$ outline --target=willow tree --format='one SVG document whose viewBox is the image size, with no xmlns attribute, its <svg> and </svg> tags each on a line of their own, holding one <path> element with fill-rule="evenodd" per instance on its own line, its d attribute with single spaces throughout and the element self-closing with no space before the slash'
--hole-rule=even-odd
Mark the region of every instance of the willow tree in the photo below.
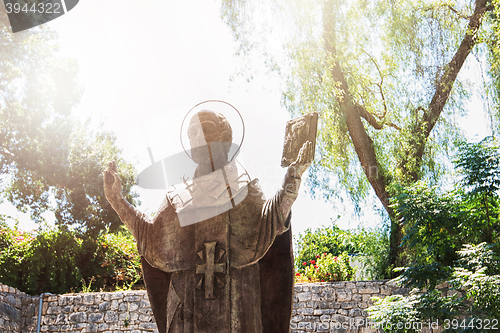
<svg viewBox="0 0 500 333">
<path fill-rule="evenodd" d="M 338 193 L 339 188 L 346 189 L 355 203 L 363 202 L 371 187 L 391 219 L 391 262 L 396 264 L 402 232 L 390 203 L 391 191 L 395 184 L 408 185 L 424 177 L 437 179 L 448 171 L 443 158 L 463 135 L 456 124 L 457 118 L 464 113 L 464 106 L 470 94 L 467 78 L 458 75 L 472 52 L 478 60 L 489 59 L 493 65 L 498 57 L 498 37 L 493 41 L 492 35 L 498 36 L 498 0 L 453 1 L 441 0 L 290 0 L 223 0 L 221 10 L 223 18 L 233 31 L 235 39 L 239 42 L 238 54 L 252 61 L 247 67 L 255 66 L 260 59 L 266 62 L 284 81 L 283 101 L 290 113 L 295 115 L 316 111 L 320 112 L 320 123 L 317 162 L 313 165 L 309 180 L 313 190 L 329 195 Z M 493 76 L 484 75 L 484 85 L 494 85 Z"/>
</svg>

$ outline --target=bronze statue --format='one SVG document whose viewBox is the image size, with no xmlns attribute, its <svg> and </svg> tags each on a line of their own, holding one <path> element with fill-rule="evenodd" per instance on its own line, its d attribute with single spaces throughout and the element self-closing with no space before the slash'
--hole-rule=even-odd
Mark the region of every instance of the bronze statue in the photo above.
<svg viewBox="0 0 500 333">
<path fill-rule="evenodd" d="M 106 197 L 122 221 L 135 237 L 142 262 L 145 284 L 158 328 L 160 333 L 282 333 L 289 332 L 292 302 L 293 282 L 293 258 L 291 245 L 290 216 L 291 207 L 298 195 L 301 177 L 313 161 L 314 145 L 309 141 L 304 143 L 295 161 L 289 166 L 281 188 L 272 199 L 265 200 L 257 179 L 251 180 L 244 171 L 227 157 L 232 138 L 231 127 L 222 115 L 205 109 L 192 117 L 188 130 L 193 159 L 198 164 L 192 180 L 169 191 L 158 212 L 151 218 L 138 211 L 121 196 L 121 182 L 114 162 L 110 162 L 108 169 L 103 173 Z"/>
</svg>

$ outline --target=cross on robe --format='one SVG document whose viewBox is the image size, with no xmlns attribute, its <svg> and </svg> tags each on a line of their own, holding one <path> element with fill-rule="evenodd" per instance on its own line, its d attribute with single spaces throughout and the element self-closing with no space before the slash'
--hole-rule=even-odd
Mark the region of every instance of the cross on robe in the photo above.
<svg viewBox="0 0 500 333">
<path fill-rule="evenodd" d="M 206 260 L 204 265 L 197 265 L 196 270 L 196 274 L 204 274 L 205 284 L 205 299 L 214 299 L 214 285 L 215 273 L 226 273 L 226 263 L 217 263 L 215 256 L 216 242 L 210 242 L 204 244 L 205 248 Z M 217 262 L 221 258 L 224 253 L 222 249 Z M 201 251 L 197 254 L 203 259 L 203 251 Z M 201 287 L 203 276 L 199 286 Z"/>
</svg>

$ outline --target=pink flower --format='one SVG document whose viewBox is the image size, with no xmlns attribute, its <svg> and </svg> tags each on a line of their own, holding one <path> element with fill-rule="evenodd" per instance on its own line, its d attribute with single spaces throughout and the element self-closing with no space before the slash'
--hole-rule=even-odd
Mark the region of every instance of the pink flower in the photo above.
<svg viewBox="0 0 500 333">
<path fill-rule="evenodd" d="M 320 256 L 318 255 L 316 255 L 316 258 L 320 258 Z"/>
</svg>

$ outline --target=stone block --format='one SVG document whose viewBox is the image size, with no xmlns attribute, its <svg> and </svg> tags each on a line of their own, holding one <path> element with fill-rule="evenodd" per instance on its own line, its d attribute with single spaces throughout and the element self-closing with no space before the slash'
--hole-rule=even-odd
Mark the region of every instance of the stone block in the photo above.
<svg viewBox="0 0 500 333">
<path fill-rule="evenodd" d="M 140 315 L 138 319 L 140 320 L 138 321 L 145 322 L 149 322 L 153 319 L 152 318 L 151 316 L 144 315 Z"/>
<path fill-rule="evenodd" d="M 101 323 L 98 325 L 99 331 L 105 331 L 109 329 L 109 325 L 106 323 Z"/>
<path fill-rule="evenodd" d="M 80 295 L 76 295 L 75 297 L 74 295 L 73 302 L 76 305 L 80 305 L 82 302 L 82 296 Z"/>
<path fill-rule="evenodd" d="M 74 306 L 72 305 L 66 305 L 68 306 L 64 306 L 61 310 L 62 313 L 69 313 L 73 312 L 73 310 Z"/>
<path fill-rule="evenodd" d="M 91 323 L 95 323 L 102 322 L 104 317 L 104 314 L 102 313 L 90 313 L 92 314 L 88 314 L 88 321 Z"/>
<path fill-rule="evenodd" d="M 141 298 L 140 297 L 131 295 L 132 296 L 128 296 L 124 297 L 123 301 L 128 302 L 137 302 L 141 301 Z"/>
<path fill-rule="evenodd" d="M 56 318 L 55 320 L 55 324 L 67 324 L 68 322 L 67 315 L 65 314 L 59 314 Z"/>
<path fill-rule="evenodd" d="M 346 316 L 338 314 L 339 315 L 332 315 L 331 320 L 333 322 L 337 322 L 344 323 L 349 322 L 349 320 L 350 318 Z"/>
<path fill-rule="evenodd" d="M 352 298 L 352 294 L 350 291 L 343 289 L 345 290 L 337 290 L 336 294 L 336 298 L 338 302 L 350 301 Z"/>
<path fill-rule="evenodd" d="M 63 325 L 59 326 L 61 327 L 61 332 L 66 332 L 70 331 L 71 327 L 71 325 L 69 325 L 65 324 L 67 325 Z"/>
<path fill-rule="evenodd" d="M 62 307 L 63 306 L 67 305 L 68 303 L 68 297 L 64 296 L 62 296 L 58 298 L 58 305 Z"/>
<path fill-rule="evenodd" d="M 47 315 L 42 317 L 42 323 L 46 325 L 51 325 L 55 323 L 57 317 L 53 315 Z"/>
<path fill-rule="evenodd" d="M 58 296 L 56 295 L 47 295 L 49 296 L 44 296 L 44 302 L 58 302 Z"/>
<path fill-rule="evenodd" d="M 98 332 L 99 327 L 98 324 L 88 324 L 86 330 L 86 332 Z"/>
<path fill-rule="evenodd" d="M 380 292 L 380 288 L 377 286 L 367 286 L 363 288 L 358 288 L 358 292 L 362 294 L 379 294 Z"/>
<path fill-rule="evenodd" d="M 318 302 L 316 301 L 307 301 L 306 303 L 306 307 L 316 309 L 314 308 L 318 308 Z"/>
<path fill-rule="evenodd" d="M 84 294 L 82 300 L 82 304 L 87 305 L 92 305 L 94 302 L 94 295 L 92 294 Z"/>
<path fill-rule="evenodd" d="M 110 296 L 110 300 L 116 300 L 123 299 L 123 292 L 114 292 L 116 293 L 111 293 Z"/>
<path fill-rule="evenodd" d="M 380 288 L 380 293 L 385 296 L 391 295 L 392 293 L 393 288 L 389 287 L 391 286 L 385 285 L 381 285 Z"/>
<path fill-rule="evenodd" d="M 62 313 L 61 312 L 61 307 L 57 306 L 53 306 L 55 307 L 50 307 L 48 308 L 46 313 L 49 315 L 56 314 Z"/>
<path fill-rule="evenodd" d="M 297 312 L 298 314 L 307 315 L 313 315 L 314 311 L 312 308 L 300 308 L 302 309 L 298 309 Z"/>
<path fill-rule="evenodd" d="M 87 316 L 86 312 L 77 312 L 69 315 L 69 321 L 77 323 L 82 323 L 86 322 L 87 318 Z"/>
<path fill-rule="evenodd" d="M 110 309 L 113 310 L 118 310 L 120 302 L 117 300 L 112 300 L 111 303 Z"/>
<path fill-rule="evenodd" d="M 297 293 L 296 296 L 298 298 L 299 302 L 303 302 L 309 300 L 311 300 L 312 296 L 311 292 L 299 292 L 301 293 Z"/>
<path fill-rule="evenodd" d="M 139 324 L 139 329 L 143 330 L 152 331 L 156 329 L 157 329 L 156 323 L 143 323 Z"/>
<path fill-rule="evenodd" d="M 114 311 L 107 311 L 104 318 L 105 322 L 114 322 L 118 321 L 118 314 Z"/>
<path fill-rule="evenodd" d="M 57 325 L 51 325 L 48 327 L 48 331 L 53 332 L 60 332 L 61 330 L 61 326 Z"/>
<path fill-rule="evenodd" d="M 110 310 L 111 306 L 110 302 L 104 302 L 100 304 L 99 305 L 98 307 L 100 312 L 104 312 Z"/>
<path fill-rule="evenodd" d="M 130 303 L 129 307 L 129 311 L 134 311 L 138 309 L 139 308 L 139 304 L 137 303 Z"/>
<path fill-rule="evenodd" d="M 341 304 L 341 308 L 344 309 L 348 309 L 355 308 L 359 305 L 358 304 L 357 302 L 344 302 Z"/>
<path fill-rule="evenodd" d="M 354 308 L 349 311 L 349 316 L 352 317 L 356 317 L 363 316 L 363 311 L 361 309 L 357 308 Z"/>
</svg>

